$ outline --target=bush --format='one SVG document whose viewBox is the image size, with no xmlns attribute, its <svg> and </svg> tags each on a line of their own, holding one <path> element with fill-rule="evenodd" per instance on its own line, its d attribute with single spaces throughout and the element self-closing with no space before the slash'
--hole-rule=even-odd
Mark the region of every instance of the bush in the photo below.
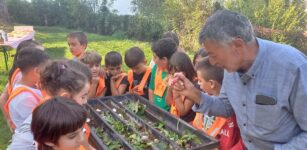
<svg viewBox="0 0 307 150">
<path fill-rule="evenodd" d="M 265 2 L 262 0 L 226 0 L 225 7 L 233 11 L 236 11 L 241 13 L 248 17 L 254 25 L 257 36 L 277 42 L 291 45 L 297 48 L 306 53 L 307 53 L 307 49 L 306 42 L 307 44 L 306 36 L 304 36 L 304 32 L 306 29 L 305 22 L 306 18 L 306 14 L 304 5 L 297 0 L 290 1 L 280 0 L 268 0 Z"/>
</svg>

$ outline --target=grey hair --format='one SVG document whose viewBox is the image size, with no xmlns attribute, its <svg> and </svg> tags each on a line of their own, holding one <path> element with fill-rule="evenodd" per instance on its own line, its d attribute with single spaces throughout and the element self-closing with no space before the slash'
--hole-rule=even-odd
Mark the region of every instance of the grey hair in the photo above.
<svg viewBox="0 0 307 150">
<path fill-rule="evenodd" d="M 238 13 L 229 11 L 230 10 L 219 10 L 207 19 L 207 21 L 201 30 L 199 36 L 199 43 L 202 44 L 207 40 L 211 40 L 216 41 L 220 43 L 227 44 L 231 42 L 236 38 L 240 38 L 246 42 L 247 43 L 251 42 L 254 38 L 254 31 L 251 22 L 244 16 Z"/>
</svg>

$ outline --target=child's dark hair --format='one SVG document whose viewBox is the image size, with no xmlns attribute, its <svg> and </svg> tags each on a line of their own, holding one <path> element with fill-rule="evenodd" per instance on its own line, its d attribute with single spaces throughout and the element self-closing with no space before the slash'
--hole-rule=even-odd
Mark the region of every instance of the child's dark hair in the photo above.
<svg viewBox="0 0 307 150">
<path fill-rule="evenodd" d="M 68 60 L 66 64 L 67 64 L 68 67 L 75 70 L 76 71 L 78 71 L 84 74 L 88 81 L 92 81 L 92 73 L 89 67 L 82 63 L 74 60 Z"/>
<path fill-rule="evenodd" d="M 69 33 L 67 36 L 67 38 L 75 38 L 79 41 L 81 45 L 86 45 L 87 47 L 88 42 L 87 37 L 84 32 L 71 32 L 73 33 Z"/>
<path fill-rule="evenodd" d="M 97 53 L 92 51 L 93 52 L 85 52 L 85 53 L 80 60 L 82 62 L 85 64 L 87 64 L 91 66 L 94 65 L 99 64 L 100 66 L 102 58 L 100 54 Z"/>
<path fill-rule="evenodd" d="M 144 62 L 145 58 L 144 52 L 138 47 L 133 47 L 131 48 L 125 52 L 125 61 L 126 65 L 130 68 L 132 68 L 138 65 L 139 63 Z"/>
<path fill-rule="evenodd" d="M 16 63 L 18 68 L 22 71 L 20 72 L 25 72 L 29 70 L 30 68 L 37 67 L 42 64 L 48 61 L 49 59 L 49 58 L 48 54 L 40 49 L 33 47 L 28 47 L 24 48 L 19 52 Z"/>
<path fill-rule="evenodd" d="M 205 50 L 204 48 L 200 48 L 197 52 L 198 53 L 195 53 L 193 60 L 193 64 L 196 65 L 196 60 L 198 56 L 201 56 L 203 59 L 203 57 L 207 57 L 208 55 L 208 54 Z"/>
<path fill-rule="evenodd" d="M 44 49 L 42 45 L 38 42 L 33 40 L 27 40 L 22 42 L 21 42 L 16 49 L 16 52 L 14 56 L 13 64 L 10 70 L 9 75 L 9 81 L 10 81 L 12 76 L 14 72 L 18 67 L 17 66 L 17 58 L 19 54 L 19 53 L 23 48 L 30 47 L 35 47 L 43 51 Z"/>
<path fill-rule="evenodd" d="M 52 148 L 44 143 L 50 142 L 57 145 L 60 138 L 62 136 L 75 131 L 83 127 L 86 121 L 87 116 L 87 112 L 82 106 L 78 104 L 73 100 L 63 97 L 55 97 L 49 100 L 48 100 L 41 104 L 36 108 L 34 109 L 32 119 L 31 126 L 31 130 L 33 134 L 35 140 L 38 144 L 38 150 L 52 150 Z"/>
<path fill-rule="evenodd" d="M 154 53 L 160 58 L 166 57 L 167 59 L 171 59 L 170 58 L 175 51 L 176 53 L 177 47 L 177 46 L 173 39 L 169 38 L 165 38 L 161 39 L 156 42 L 152 45 L 152 48 L 151 48 Z"/>
<path fill-rule="evenodd" d="M 121 54 L 115 51 L 112 51 L 108 52 L 105 56 L 105 65 L 106 67 L 111 66 L 118 66 L 122 64 L 122 58 Z"/>
<path fill-rule="evenodd" d="M 208 57 L 204 57 L 206 58 L 203 58 L 197 63 L 196 68 L 197 71 L 201 71 L 202 77 L 204 79 L 207 81 L 212 80 L 214 80 L 221 84 L 222 84 L 223 81 L 224 71 L 222 68 L 215 66 L 211 65 L 209 61 Z"/>
<path fill-rule="evenodd" d="M 173 70 L 177 72 L 181 72 L 185 73 L 185 76 L 191 81 L 193 81 L 196 77 L 197 76 L 195 70 L 193 69 L 193 65 L 189 57 L 186 53 L 177 51 L 177 52 L 174 53 L 170 59 L 169 64 L 169 69 L 168 67 L 169 72 Z"/>
<path fill-rule="evenodd" d="M 53 96 L 58 95 L 59 90 L 64 90 L 72 94 L 78 93 L 79 92 L 83 89 L 86 84 L 90 82 L 90 81 L 84 72 L 83 69 L 79 69 L 81 65 L 81 67 L 85 67 L 89 70 L 85 65 L 81 63 L 76 61 L 71 61 L 63 60 L 61 61 L 55 61 L 45 68 L 45 69 L 41 74 L 41 88 L 47 91 L 47 93 L 53 95 Z M 73 64 L 75 65 L 70 65 Z"/>
<path fill-rule="evenodd" d="M 177 46 L 179 46 L 179 40 L 178 36 L 175 32 L 171 31 L 166 31 L 168 32 L 163 33 L 162 38 L 169 38 L 173 39 Z"/>
</svg>

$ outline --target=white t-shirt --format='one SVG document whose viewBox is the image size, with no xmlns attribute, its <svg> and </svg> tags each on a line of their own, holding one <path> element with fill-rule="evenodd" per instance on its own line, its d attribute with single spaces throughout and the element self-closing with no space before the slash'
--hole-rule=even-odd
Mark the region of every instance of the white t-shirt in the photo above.
<svg viewBox="0 0 307 150">
<path fill-rule="evenodd" d="M 21 123 L 25 121 L 25 120 L 32 112 L 33 108 L 35 108 L 38 104 L 39 103 L 36 97 L 30 93 L 28 92 L 23 92 L 19 94 L 12 99 L 9 105 L 10 117 L 17 129 L 21 124 Z M 19 87 L 24 87 L 31 90 L 32 91 L 37 94 L 38 97 L 42 98 L 42 95 L 40 90 L 23 85 L 19 84 L 16 84 L 13 89 L 14 90 Z"/>
<path fill-rule="evenodd" d="M 153 68 L 155 64 L 155 63 L 152 58 L 151 61 L 149 65 L 152 69 Z"/>
<path fill-rule="evenodd" d="M 35 150 L 36 148 L 33 135 L 31 131 L 31 129 L 32 113 L 19 127 L 15 129 L 15 132 L 13 136 L 12 137 L 12 141 L 10 145 L 8 146 L 7 150 L 15 150 L 19 149 L 28 150 Z"/>
</svg>

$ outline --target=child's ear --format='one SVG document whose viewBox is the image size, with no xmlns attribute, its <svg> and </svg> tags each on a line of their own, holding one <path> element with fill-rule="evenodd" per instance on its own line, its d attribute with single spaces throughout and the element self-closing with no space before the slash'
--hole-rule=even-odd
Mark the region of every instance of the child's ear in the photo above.
<svg viewBox="0 0 307 150">
<path fill-rule="evenodd" d="M 34 67 L 34 70 L 33 70 L 35 74 L 40 75 L 40 71 L 39 67 Z"/>
<path fill-rule="evenodd" d="M 161 62 L 168 63 L 168 59 L 165 57 L 164 56 L 161 60 L 163 61 Z"/>
<path fill-rule="evenodd" d="M 214 80 L 209 80 L 211 90 L 212 88 L 213 90 L 216 86 L 216 84 Z"/>
<path fill-rule="evenodd" d="M 50 142 L 47 142 L 44 144 L 50 147 L 55 147 L 56 145 L 55 144 Z"/>
<path fill-rule="evenodd" d="M 147 60 L 146 59 L 143 61 L 146 65 L 147 64 Z"/>
<path fill-rule="evenodd" d="M 84 49 L 85 51 L 87 47 L 87 44 L 83 44 L 81 45 Z"/>
</svg>

